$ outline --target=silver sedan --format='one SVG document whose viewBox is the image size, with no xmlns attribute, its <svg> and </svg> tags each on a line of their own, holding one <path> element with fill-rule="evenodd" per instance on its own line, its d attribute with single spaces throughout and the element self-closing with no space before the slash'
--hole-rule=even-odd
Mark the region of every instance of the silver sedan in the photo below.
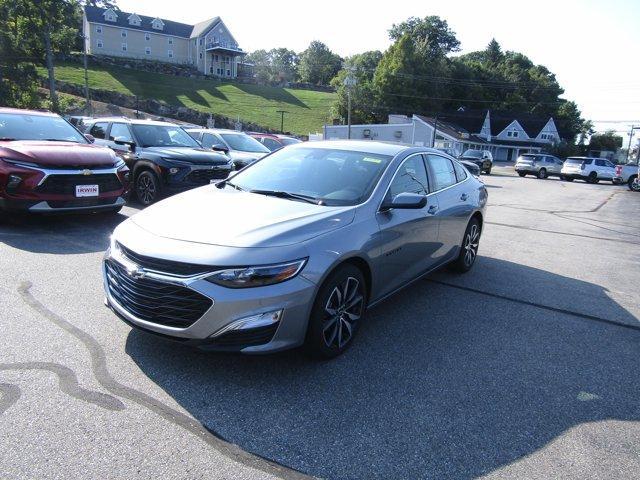
<svg viewBox="0 0 640 480">
<path fill-rule="evenodd" d="M 349 347 L 364 321 L 366 309 L 426 274 L 446 265 L 464 273 L 473 267 L 484 222 L 487 191 L 484 185 L 451 157 L 436 150 L 365 141 L 334 141 L 298 144 L 273 153 L 226 180 L 166 199 L 131 217 L 115 229 L 103 268 L 107 304 L 120 318 L 135 327 L 207 349 L 262 353 L 273 352 L 302 345 L 316 356 L 334 357 Z"/>
</svg>

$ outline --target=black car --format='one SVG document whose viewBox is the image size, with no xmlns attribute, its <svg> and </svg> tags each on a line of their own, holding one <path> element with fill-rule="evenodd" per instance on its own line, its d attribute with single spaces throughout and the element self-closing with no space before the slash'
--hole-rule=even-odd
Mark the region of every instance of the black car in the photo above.
<svg viewBox="0 0 640 480">
<path fill-rule="evenodd" d="M 457 160 L 464 161 L 462 160 L 474 163 L 479 167 L 481 171 L 485 172 L 486 174 L 490 174 L 492 169 L 493 161 L 492 155 L 490 151 L 486 150 L 469 149 L 462 154 Z"/>
<path fill-rule="evenodd" d="M 96 143 L 108 146 L 120 154 L 129 167 L 132 173 L 133 188 L 140 202 L 145 205 L 153 203 L 162 197 L 214 182 L 226 178 L 233 169 L 233 163 L 230 157 L 221 152 L 206 150 L 181 127 L 172 123 L 115 117 L 94 119 L 86 123 L 86 133 L 93 137 Z"/>
</svg>

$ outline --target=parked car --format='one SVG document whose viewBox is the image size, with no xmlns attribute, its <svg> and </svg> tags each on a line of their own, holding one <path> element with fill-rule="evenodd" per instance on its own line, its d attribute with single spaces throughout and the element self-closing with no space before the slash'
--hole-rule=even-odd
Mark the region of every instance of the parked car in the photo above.
<svg viewBox="0 0 640 480">
<path fill-rule="evenodd" d="M 597 183 L 601 180 L 612 181 L 615 175 L 615 165 L 608 160 L 602 158 L 580 157 L 570 157 L 565 160 L 561 173 L 567 181 L 572 181 L 575 179 L 580 179 L 593 184 Z"/>
<path fill-rule="evenodd" d="M 462 160 L 458 159 L 459 163 L 463 165 L 471 174 L 477 177 L 479 177 L 481 173 L 480 167 L 475 163 L 467 160 Z"/>
<path fill-rule="evenodd" d="M 0 108 L 0 213 L 19 210 L 33 212 L 105 211 L 117 213 L 125 203 L 129 188 L 129 170 L 126 164 L 109 149 L 93 145 L 91 137 L 86 137 L 67 121 L 58 115 L 48 112 Z"/>
<path fill-rule="evenodd" d="M 318 356 L 333 357 L 343 352 L 352 342 L 367 309 L 426 274 L 447 264 L 464 273 L 475 264 L 488 195 L 484 184 L 467 172 L 457 161 L 433 149 L 417 148 L 371 141 L 329 141 L 293 145 L 276 152 L 234 174 L 230 179 L 164 200 L 116 227 L 103 266 L 107 303 L 116 314 L 135 327 L 204 348 L 262 354 L 303 345 Z M 206 221 L 213 214 L 216 221 Z"/>
<path fill-rule="evenodd" d="M 622 184 L 626 183 L 631 190 L 638 177 L 638 168 L 639 168 L 637 163 L 629 163 L 624 165 L 616 165 L 614 171 L 613 183 L 618 184 Z"/>
<path fill-rule="evenodd" d="M 479 150 L 469 149 L 462 154 L 459 158 L 459 160 L 465 160 L 477 164 L 481 171 L 490 174 L 492 169 L 493 159 L 491 152 L 486 150 Z"/>
<path fill-rule="evenodd" d="M 560 159 L 554 156 L 546 154 L 524 154 L 519 156 L 515 165 L 515 169 L 520 177 L 525 177 L 528 173 L 536 176 L 540 179 L 545 179 L 550 176 L 556 176 L 565 179 L 561 172 L 564 162 Z"/>
<path fill-rule="evenodd" d="M 241 169 L 267 155 L 270 151 L 259 142 L 245 133 L 232 130 L 214 129 L 201 129 L 187 129 L 187 132 L 195 139 L 200 142 L 205 149 L 223 151 L 233 160 L 236 170 Z"/>
<path fill-rule="evenodd" d="M 183 191 L 226 178 L 234 167 L 231 159 L 221 152 L 214 152 L 206 150 L 179 126 L 168 122 L 131 119 L 120 117 L 94 119 L 87 123 L 86 132 L 95 137 L 95 142 L 109 147 L 118 152 L 127 163 L 132 172 L 134 189 L 138 199 L 144 205 L 152 204 L 163 196 Z"/>
<path fill-rule="evenodd" d="M 275 151 L 280 149 L 288 145 L 293 145 L 301 142 L 302 141 L 294 137 L 283 135 L 274 134 L 258 133 L 252 132 L 248 134 L 260 142 L 271 151 Z"/>
</svg>

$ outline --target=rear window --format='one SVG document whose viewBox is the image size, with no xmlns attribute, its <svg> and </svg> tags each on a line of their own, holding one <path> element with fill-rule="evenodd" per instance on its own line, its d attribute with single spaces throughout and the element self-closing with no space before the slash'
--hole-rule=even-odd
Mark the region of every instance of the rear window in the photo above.
<svg viewBox="0 0 640 480">
<path fill-rule="evenodd" d="M 582 158 L 569 158 L 568 157 L 564 164 L 571 165 L 575 165 L 590 164 L 591 162 L 586 160 Z"/>
</svg>

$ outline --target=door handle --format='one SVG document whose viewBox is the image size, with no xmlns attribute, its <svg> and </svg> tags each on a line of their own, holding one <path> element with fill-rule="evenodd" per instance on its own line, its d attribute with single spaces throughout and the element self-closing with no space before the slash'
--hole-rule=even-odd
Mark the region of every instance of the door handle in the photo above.
<svg viewBox="0 0 640 480">
<path fill-rule="evenodd" d="M 436 213 L 438 210 L 438 206 L 436 205 L 431 205 L 428 209 L 427 213 L 432 215 Z"/>
<path fill-rule="evenodd" d="M 463 193 L 460 198 L 462 202 L 463 201 L 466 201 L 468 199 L 468 195 L 465 193 Z"/>
</svg>

